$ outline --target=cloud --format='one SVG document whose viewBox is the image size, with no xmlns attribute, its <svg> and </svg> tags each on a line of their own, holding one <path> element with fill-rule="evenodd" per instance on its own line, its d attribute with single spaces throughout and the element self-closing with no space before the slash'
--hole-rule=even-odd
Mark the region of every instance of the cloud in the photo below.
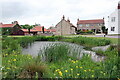
<svg viewBox="0 0 120 80">
<path fill-rule="evenodd" d="M 93 19 L 102 18 L 107 16 L 115 10 L 117 6 L 119 0 L 2 0 L 4 1 L 0 1 L 0 2 L 2 5 L 2 22 L 9 23 L 10 23 L 15 20 L 18 20 L 20 24 L 34 24 L 35 22 L 40 24 L 46 27 L 48 27 L 52 25 L 52 24 L 56 25 L 61 19 L 63 14 L 64 16 L 65 14 L 66 20 L 69 17 L 71 21 L 75 26 L 76 24 L 77 18 L 84 19 Z"/>
</svg>

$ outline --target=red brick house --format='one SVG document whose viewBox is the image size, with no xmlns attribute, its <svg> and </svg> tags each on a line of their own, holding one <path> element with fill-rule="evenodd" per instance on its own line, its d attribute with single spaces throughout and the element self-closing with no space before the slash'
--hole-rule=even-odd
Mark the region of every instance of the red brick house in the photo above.
<svg viewBox="0 0 120 80">
<path fill-rule="evenodd" d="M 77 30 L 84 31 L 93 31 L 95 33 L 102 33 L 102 26 L 104 26 L 104 19 L 100 19 L 88 20 L 79 20 L 78 18 L 77 25 Z"/>
<path fill-rule="evenodd" d="M 13 21 L 15 22 L 12 22 L 12 24 L 4 24 L 0 23 L 0 28 L 2 32 L 2 35 L 24 35 L 24 32 L 22 31 L 20 26 L 17 21 Z"/>
</svg>

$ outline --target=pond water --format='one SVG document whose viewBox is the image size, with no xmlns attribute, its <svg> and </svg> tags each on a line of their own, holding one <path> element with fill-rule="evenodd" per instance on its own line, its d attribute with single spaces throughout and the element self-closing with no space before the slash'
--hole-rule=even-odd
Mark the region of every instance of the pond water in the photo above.
<svg viewBox="0 0 120 80">
<path fill-rule="evenodd" d="M 61 42 L 57 41 L 53 42 L 47 41 L 38 41 L 34 42 L 31 46 L 26 47 L 28 48 L 23 48 L 22 53 L 25 54 L 29 54 L 33 56 L 36 56 L 41 53 L 45 51 L 44 50 L 47 48 L 51 48 L 50 47 L 56 44 L 64 44 L 68 46 L 69 48 L 69 52 L 71 56 L 72 54 L 73 53 L 77 53 L 77 56 L 75 56 L 79 59 L 85 54 L 89 54 L 90 55 L 92 60 L 96 62 L 101 61 L 103 61 L 105 58 L 105 56 L 101 56 L 96 54 L 95 52 L 91 51 L 85 50 L 83 46 L 77 44 L 65 42 Z"/>
</svg>

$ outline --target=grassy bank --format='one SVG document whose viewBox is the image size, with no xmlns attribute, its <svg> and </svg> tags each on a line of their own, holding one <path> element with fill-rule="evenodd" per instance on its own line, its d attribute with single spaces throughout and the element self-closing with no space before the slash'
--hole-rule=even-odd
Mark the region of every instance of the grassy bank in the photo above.
<svg viewBox="0 0 120 80">
<path fill-rule="evenodd" d="M 78 37 L 72 38 L 57 36 L 50 37 L 38 36 L 34 36 L 32 37 L 4 37 L 2 41 L 3 45 L 2 46 L 2 60 L 3 64 L 1 68 L 3 72 L 3 78 L 52 78 L 50 77 L 55 78 L 120 78 L 119 74 L 120 72 L 118 66 L 120 66 L 118 63 L 119 59 L 120 60 L 118 56 L 118 47 L 113 46 L 106 51 L 104 52 L 101 51 L 101 53 L 105 55 L 107 57 L 105 61 L 103 62 L 93 62 L 90 57 L 90 55 L 84 55 L 79 61 L 76 57 L 70 56 L 69 55 L 68 47 L 67 47 L 64 45 L 57 45 L 50 47 L 52 48 L 47 48 L 43 54 L 44 54 L 44 59 L 43 61 L 41 60 L 43 57 L 42 58 L 40 54 L 38 57 L 33 57 L 30 55 L 25 55 L 21 54 L 21 48 L 26 47 L 33 43 L 35 41 L 64 41 L 78 44 L 83 45 L 89 47 L 106 45 L 117 42 L 113 39 L 109 39 L 105 38 L 105 39 L 100 38 L 96 38 Z"/>
</svg>

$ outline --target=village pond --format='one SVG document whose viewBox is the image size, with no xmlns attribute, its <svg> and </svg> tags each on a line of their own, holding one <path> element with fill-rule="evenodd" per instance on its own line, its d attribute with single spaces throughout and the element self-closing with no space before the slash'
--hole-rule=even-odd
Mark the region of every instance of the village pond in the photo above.
<svg viewBox="0 0 120 80">
<path fill-rule="evenodd" d="M 103 61 L 105 58 L 105 56 L 100 55 L 96 54 L 96 52 L 88 50 L 86 50 L 83 48 L 85 47 L 74 43 L 65 42 L 57 41 L 36 41 L 30 45 L 26 48 L 23 48 L 22 51 L 23 54 L 29 54 L 35 57 L 36 56 L 38 56 L 38 54 L 42 55 L 40 54 L 44 55 L 46 49 L 47 49 L 53 46 L 58 45 L 64 45 L 68 48 L 68 52 L 67 50 L 68 53 L 68 56 L 74 56 L 78 59 L 81 59 L 83 55 L 84 55 L 88 54 L 91 58 L 92 60 L 96 62 Z M 42 60 L 44 60 L 44 56 L 43 55 Z"/>
</svg>

